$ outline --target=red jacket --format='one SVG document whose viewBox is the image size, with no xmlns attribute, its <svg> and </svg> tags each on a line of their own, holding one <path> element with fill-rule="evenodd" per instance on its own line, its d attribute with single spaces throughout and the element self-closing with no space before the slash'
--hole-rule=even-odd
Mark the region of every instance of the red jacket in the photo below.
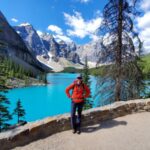
<svg viewBox="0 0 150 150">
<path fill-rule="evenodd" d="M 79 103 L 84 101 L 84 97 L 85 98 L 89 97 L 90 93 L 90 90 L 87 85 L 83 83 L 79 86 L 76 84 L 76 80 L 75 82 L 66 88 L 66 93 L 68 97 L 73 99 L 73 102 L 78 103 Z M 70 95 L 70 90 L 73 90 L 72 95 Z"/>
</svg>

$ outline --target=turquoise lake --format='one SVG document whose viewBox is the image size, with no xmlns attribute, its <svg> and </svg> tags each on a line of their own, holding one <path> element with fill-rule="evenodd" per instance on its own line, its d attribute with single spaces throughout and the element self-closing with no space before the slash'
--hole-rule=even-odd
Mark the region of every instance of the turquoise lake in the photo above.
<svg viewBox="0 0 150 150">
<path fill-rule="evenodd" d="M 46 117 L 70 112 L 70 110 L 71 100 L 66 96 L 65 91 L 66 87 L 74 81 L 77 76 L 77 74 L 62 73 L 55 73 L 51 74 L 47 74 L 47 79 L 51 83 L 45 86 L 33 86 L 13 89 L 8 92 L 7 95 L 11 103 L 11 106 L 10 111 L 12 112 L 15 107 L 16 103 L 17 100 L 20 99 L 24 108 L 26 112 L 25 120 L 29 122 L 45 118 Z M 91 76 L 91 92 L 93 96 L 95 91 L 96 85 L 96 78 Z M 13 118 L 14 119 L 10 122 L 12 123 L 16 123 L 17 119 Z M 94 101 L 94 108 L 96 105 L 96 101 Z"/>
</svg>

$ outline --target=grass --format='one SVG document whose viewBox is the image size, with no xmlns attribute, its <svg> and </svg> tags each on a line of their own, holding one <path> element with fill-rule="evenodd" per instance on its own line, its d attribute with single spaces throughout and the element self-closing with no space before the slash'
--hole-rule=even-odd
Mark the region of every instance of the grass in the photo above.
<svg viewBox="0 0 150 150">
<path fill-rule="evenodd" d="M 143 56 L 142 59 L 143 63 L 142 61 L 142 68 L 143 72 L 146 76 L 146 77 L 150 78 L 150 54 Z"/>
</svg>

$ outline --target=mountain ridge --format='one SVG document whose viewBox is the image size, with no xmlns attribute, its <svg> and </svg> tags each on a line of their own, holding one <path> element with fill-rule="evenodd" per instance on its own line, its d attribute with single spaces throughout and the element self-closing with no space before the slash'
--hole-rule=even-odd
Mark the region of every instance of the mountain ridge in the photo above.
<svg viewBox="0 0 150 150">
<path fill-rule="evenodd" d="M 62 69 L 61 70 L 63 70 L 63 68 L 69 64 L 68 67 L 72 62 L 72 65 L 76 67 L 76 66 L 81 65 L 80 68 L 84 67 L 82 66 L 84 65 L 80 62 L 80 58 L 76 51 L 76 44 L 73 42 L 69 43 L 65 43 L 67 42 L 60 40 L 62 41 L 57 42 L 53 36 L 53 35 L 48 34 L 44 34 L 39 36 L 37 32 L 31 24 L 22 24 L 24 25 L 16 26 L 14 28 L 16 31 L 22 38 L 26 44 L 27 46 L 36 57 L 40 62 L 48 66 L 55 71 L 56 71 L 58 66 L 60 69 L 60 65 L 62 65 Z M 55 64 L 54 66 L 50 66 L 53 64 Z M 64 59 L 61 59 L 62 58 Z"/>
<path fill-rule="evenodd" d="M 11 25 L 10 25 L 5 17 L 1 11 L 0 12 L 0 28 L 2 32 L 0 34 L 0 38 L 1 44 L 2 42 L 4 46 L 1 46 L 0 53 L 0 55 L 9 57 L 11 59 L 18 64 L 19 64 L 24 67 L 24 69 L 32 71 L 35 74 L 45 71 L 47 71 L 50 69 L 48 68 L 36 60 L 35 58 L 30 52 L 26 46 L 23 40 L 22 39 L 16 32 Z"/>
</svg>

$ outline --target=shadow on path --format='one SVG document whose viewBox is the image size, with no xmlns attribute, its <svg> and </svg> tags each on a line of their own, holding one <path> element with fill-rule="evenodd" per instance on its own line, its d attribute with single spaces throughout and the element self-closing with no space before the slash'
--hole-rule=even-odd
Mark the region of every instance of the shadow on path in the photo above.
<svg viewBox="0 0 150 150">
<path fill-rule="evenodd" d="M 82 132 L 88 132 L 86 133 L 94 132 L 100 129 L 105 129 L 110 128 L 121 125 L 126 126 L 127 124 L 127 122 L 125 121 L 109 120 L 108 121 L 104 121 L 99 124 L 93 125 L 92 126 L 84 127 L 82 128 Z"/>
</svg>

